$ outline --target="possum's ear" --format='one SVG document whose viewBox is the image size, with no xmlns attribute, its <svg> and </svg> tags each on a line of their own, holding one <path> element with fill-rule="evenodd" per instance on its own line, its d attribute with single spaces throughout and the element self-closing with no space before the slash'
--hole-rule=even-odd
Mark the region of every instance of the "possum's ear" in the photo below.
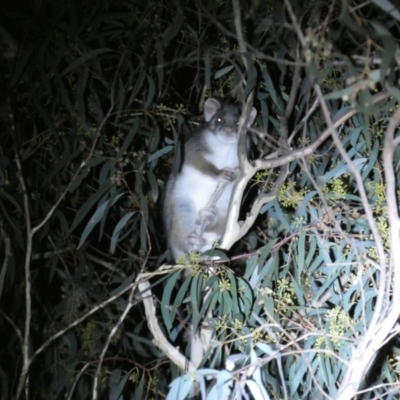
<svg viewBox="0 0 400 400">
<path fill-rule="evenodd" d="M 213 98 L 210 98 L 205 101 L 204 106 L 204 117 L 206 122 L 209 122 L 214 115 L 219 111 L 221 107 L 221 103 L 217 100 Z"/>
</svg>

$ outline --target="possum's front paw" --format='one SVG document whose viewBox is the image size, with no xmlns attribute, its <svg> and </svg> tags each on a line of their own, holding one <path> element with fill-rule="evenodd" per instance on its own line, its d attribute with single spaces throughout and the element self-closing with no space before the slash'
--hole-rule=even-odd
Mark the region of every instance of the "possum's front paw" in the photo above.
<svg viewBox="0 0 400 400">
<path fill-rule="evenodd" d="M 218 220 L 218 215 L 217 211 L 215 207 L 210 207 L 202 209 L 199 213 L 200 219 L 201 224 L 202 222 L 205 228 L 207 225 L 208 227 L 216 225 L 216 224 Z"/>
<path fill-rule="evenodd" d="M 227 181 L 232 182 L 238 178 L 240 170 L 238 169 L 240 168 L 231 169 L 233 168 L 225 168 L 221 170 L 221 178 Z"/>
<path fill-rule="evenodd" d="M 200 252 L 200 249 L 204 246 L 205 242 L 204 240 L 195 233 L 193 233 L 186 239 L 185 243 L 185 247 L 187 252 Z"/>
</svg>

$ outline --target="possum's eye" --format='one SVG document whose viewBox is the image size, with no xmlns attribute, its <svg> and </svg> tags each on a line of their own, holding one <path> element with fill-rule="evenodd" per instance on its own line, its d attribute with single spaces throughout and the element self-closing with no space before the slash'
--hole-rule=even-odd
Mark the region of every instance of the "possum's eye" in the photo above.
<svg viewBox="0 0 400 400">
<path fill-rule="evenodd" d="M 222 123 L 223 121 L 223 120 L 220 116 L 217 120 L 218 123 Z"/>
</svg>

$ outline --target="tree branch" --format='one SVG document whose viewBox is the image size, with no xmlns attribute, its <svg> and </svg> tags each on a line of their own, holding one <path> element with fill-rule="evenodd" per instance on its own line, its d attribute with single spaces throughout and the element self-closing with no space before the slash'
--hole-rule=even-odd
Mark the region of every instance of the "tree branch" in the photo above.
<svg viewBox="0 0 400 400">
<path fill-rule="evenodd" d="M 150 288 L 150 285 L 148 281 L 143 281 L 139 283 L 138 287 L 141 293 L 147 319 L 148 326 L 154 337 L 153 341 L 158 348 L 165 353 L 168 358 L 183 371 L 193 372 L 197 371 L 195 365 L 182 354 L 180 353 L 178 349 L 171 345 L 165 337 L 159 326 L 156 314 L 155 307 Z M 149 293 L 147 296 L 145 292 Z"/>
</svg>

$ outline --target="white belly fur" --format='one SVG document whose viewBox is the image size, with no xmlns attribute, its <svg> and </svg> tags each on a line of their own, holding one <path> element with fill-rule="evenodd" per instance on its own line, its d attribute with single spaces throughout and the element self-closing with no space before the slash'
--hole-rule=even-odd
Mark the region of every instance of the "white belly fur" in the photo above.
<svg viewBox="0 0 400 400">
<path fill-rule="evenodd" d="M 191 200 L 196 214 L 200 211 L 206 208 L 218 185 L 221 179 L 203 173 L 190 165 L 184 164 L 181 172 L 177 178 L 175 185 L 176 193 L 184 194 L 186 198 Z M 237 154 L 237 143 L 228 144 L 224 143 L 213 143 L 216 148 L 220 150 L 218 154 L 214 153 L 209 154 L 205 157 L 219 169 L 229 168 L 234 169 L 239 166 Z M 223 210 L 227 210 L 231 196 L 233 186 L 233 182 L 228 182 L 223 192 L 215 205 L 217 209 Z M 217 137 L 215 140 L 218 141 Z"/>
</svg>

